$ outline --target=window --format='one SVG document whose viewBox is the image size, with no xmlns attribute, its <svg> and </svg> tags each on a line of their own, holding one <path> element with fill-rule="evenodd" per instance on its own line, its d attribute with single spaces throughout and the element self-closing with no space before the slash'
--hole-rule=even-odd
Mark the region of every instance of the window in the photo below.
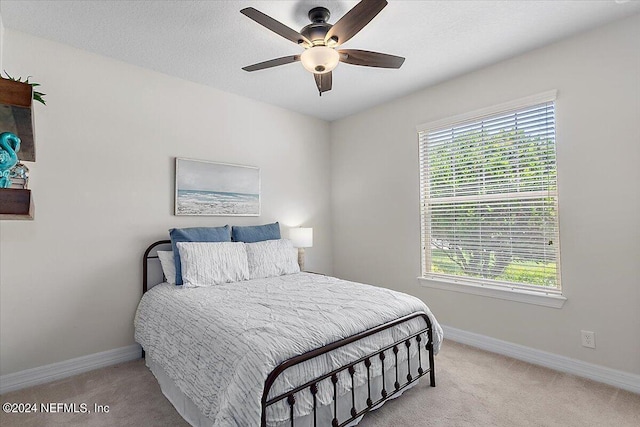
<svg viewBox="0 0 640 427">
<path fill-rule="evenodd" d="M 524 291 L 541 291 L 548 295 L 560 295 L 560 275 L 555 120 L 555 91 L 512 103 L 419 127 L 422 252 L 422 277 L 463 284 Z"/>
</svg>

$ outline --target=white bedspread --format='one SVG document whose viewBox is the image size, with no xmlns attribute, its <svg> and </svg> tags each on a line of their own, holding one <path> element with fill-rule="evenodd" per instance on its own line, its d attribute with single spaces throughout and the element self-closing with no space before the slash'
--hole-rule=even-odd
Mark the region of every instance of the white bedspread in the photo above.
<svg viewBox="0 0 640 427">
<path fill-rule="evenodd" d="M 425 304 L 417 298 L 390 290 L 308 273 L 300 273 L 273 278 L 252 280 L 200 288 L 183 289 L 166 283 L 154 287 L 142 297 L 135 318 L 135 339 L 145 350 L 148 358 L 159 364 L 182 392 L 211 420 L 213 426 L 259 426 L 261 417 L 261 398 L 266 377 L 280 363 L 292 357 L 417 311 L 427 312 L 433 326 L 434 351 L 438 352 L 442 336 L 442 329 Z M 425 326 L 422 318 L 416 318 L 404 326 L 382 332 L 287 370 L 275 383 L 269 396 L 274 396 L 402 338 L 402 334 L 419 330 Z M 313 407 L 310 393 L 298 393 L 294 407 L 296 416 L 309 414 Z M 268 421 L 283 421 L 289 417 L 288 407 L 284 401 L 268 410 Z M 329 381 L 324 381 L 319 385 L 318 399 L 321 404 L 331 403 L 333 390 Z M 340 395 L 351 389 L 348 374 L 343 371 L 338 384 Z M 366 369 L 360 365 L 355 374 L 356 386 L 366 381 Z M 380 361 L 374 357 L 371 370 L 373 376 L 380 371 Z M 406 360 L 406 346 L 399 353 L 399 360 Z M 393 356 L 390 351 L 387 355 L 389 362 Z M 424 367 L 429 364 L 423 356 Z M 416 353 L 416 345 L 410 349 Z"/>
</svg>

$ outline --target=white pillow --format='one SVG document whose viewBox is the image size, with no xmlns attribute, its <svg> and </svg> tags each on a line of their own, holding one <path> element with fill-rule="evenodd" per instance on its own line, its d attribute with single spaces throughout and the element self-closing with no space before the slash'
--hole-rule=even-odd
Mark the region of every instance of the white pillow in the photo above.
<svg viewBox="0 0 640 427">
<path fill-rule="evenodd" d="M 175 262 L 174 258 L 173 251 L 157 251 L 158 258 L 159 258 L 164 276 L 167 283 L 174 285 L 176 284 L 176 279 Z"/>
<path fill-rule="evenodd" d="M 272 277 L 296 273 L 300 272 L 299 266 L 297 260 L 297 251 L 290 240 L 284 239 L 279 239 L 245 244 L 247 253 L 249 273 L 249 278 L 254 279 Z"/>
<path fill-rule="evenodd" d="M 179 251 L 182 268 L 183 286 L 187 288 L 209 286 L 225 283 L 247 280 L 249 276 L 247 261 L 247 254 L 244 243 L 238 242 L 178 242 L 177 246 Z"/>
</svg>

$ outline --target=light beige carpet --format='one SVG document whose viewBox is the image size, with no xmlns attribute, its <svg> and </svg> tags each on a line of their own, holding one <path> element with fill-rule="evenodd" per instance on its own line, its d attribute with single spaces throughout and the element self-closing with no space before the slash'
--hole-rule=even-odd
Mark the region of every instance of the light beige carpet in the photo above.
<svg viewBox="0 0 640 427">
<path fill-rule="evenodd" d="M 414 426 L 595 426 L 640 427 L 640 395 L 479 350 L 446 340 L 440 354 L 436 357 L 437 387 L 432 389 L 425 380 L 398 399 L 367 415 L 358 426 L 365 427 Z M 0 402 L 49 402 L 86 403 L 91 411 L 95 403 L 109 406 L 109 414 L 10 414 L 0 413 L 0 427 L 19 426 L 188 426 L 163 396 L 155 379 L 145 366 L 142 359 L 94 371 L 56 382 L 10 393 L 0 396 Z"/>
</svg>

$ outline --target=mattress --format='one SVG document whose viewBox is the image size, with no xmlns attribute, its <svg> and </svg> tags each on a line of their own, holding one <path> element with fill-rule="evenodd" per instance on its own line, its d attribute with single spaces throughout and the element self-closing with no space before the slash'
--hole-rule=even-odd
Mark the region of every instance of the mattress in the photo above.
<svg viewBox="0 0 640 427">
<path fill-rule="evenodd" d="M 137 310 L 135 321 L 135 338 L 145 349 L 148 359 L 162 370 L 180 392 L 184 394 L 213 426 L 236 426 L 259 425 L 261 416 L 261 397 L 266 377 L 276 366 L 287 359 L 417 311 L 423 311 L 429 316 L 433 327 L 434 353 L 438 352 L 442 336 L 442 330 L 426 305 L 417 298 L 387 289 L 345 281 L 331 277 L 306 273 L 299 273 L 271 278 L 245 281 L 202 288 L 185 289 L 167 284 L 157 285 L 144 295 Z M 274 383 L 270 397 L 274 396 L 374 351 L 424 327 L 424 319 L 417 318 L 289 369 Z M 268 425 L 279 425 L 289 418 L 289 406 L 284 401 L 270 407 L 267 416 Z M 300 419 L 312 412 L 313 402 L 310 393 L 296 395 L 294 415 Z M 330 405 L 333 397 L 332 383 L 325 381 L 320 383 L 317 397 L 320 405 Z M 350 379 L 345 371 L 339 375 L 338 394 L 342 395 L 350 391 Z M 354 376 L 356 387 L 366 383 L 366 370 L 361 367 Z M 399 361 L 417 355 L 417 346 L 412 346 L 408 355 L 405 347 L 399 354 Z M 379 376 L 380 362 L 377 358 L 372 360 L 371 372 Z"/>
</svg>

